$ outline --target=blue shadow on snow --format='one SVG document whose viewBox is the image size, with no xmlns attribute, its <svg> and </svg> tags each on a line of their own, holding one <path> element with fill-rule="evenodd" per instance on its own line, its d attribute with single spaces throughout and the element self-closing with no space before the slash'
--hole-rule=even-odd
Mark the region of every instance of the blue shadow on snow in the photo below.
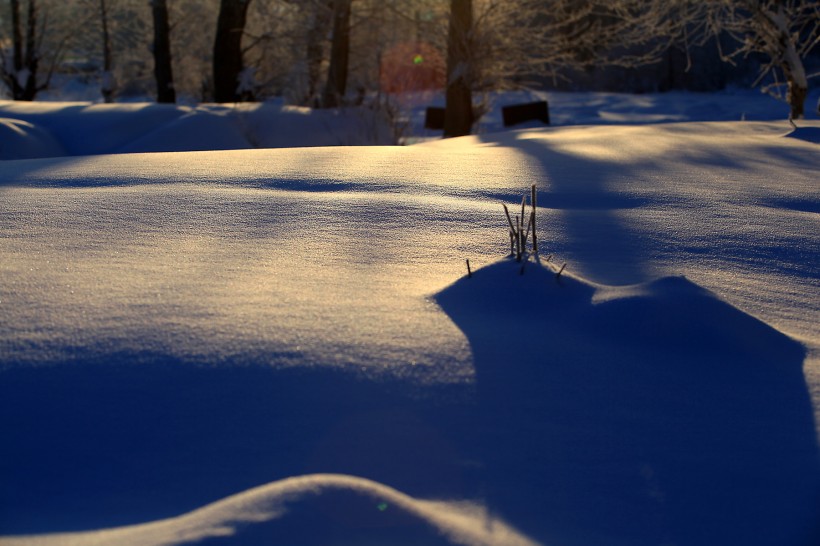
<svg viewBox="0 0 820 546">
<path fill-rule="evenodd" d="M 663 278 L 614 297 L 595 298 L 595 287 L 565 275 L 559 281 L 550 269 L 530 262 L 522 276 L 514 260 L 503 260 L 453 284 L 437 296 L 438 303 L 466 335 L 473 351 L 477 382 L 474 451 L 482 462 L 489 507 L 519 530 L 548 544 L 809 545 L 820 544 L 820 461 L 810 398 L 802 370 L 804 347 L 765 324 L 731 306 L 682 277 Z"/>
</svg>

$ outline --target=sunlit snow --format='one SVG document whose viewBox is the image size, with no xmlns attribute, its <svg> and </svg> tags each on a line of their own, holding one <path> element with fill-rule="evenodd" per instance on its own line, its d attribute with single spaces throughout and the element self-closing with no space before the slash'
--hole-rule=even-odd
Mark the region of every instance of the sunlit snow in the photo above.
<svg viewBox="0 0 820 546">
<path fill-rule="evenodd" d="M 406 146 L 247 148 L 248 133 L 273 146 L 290 134 L 279 109 L 246 116 L 242 127 L 235 112 L 96 106 L 71 117 L 40 104 L 0 107 L 0 130 L 16 135 L 18 159 L 0 165 L 0 546 L 74 544 L 434 544 L 497 545 L 814 544 L 819 537 L 820 489 L 820 214 L 818 121 L 745 121 L 723 109 L 715 122 L 688 115 L 681 96 L 634 98 L 629 113 L 605 114 L 627 97 L 588 95 L 587 107 L 605 101 L 597 117 L 628 124 L 528 128 Z M 538 189 L 538 253 L 523 268 L 511 258 L 503 202 L 515 211 L 532 184 Z M 197 142 L 209 116 L 222 116 L 239 134 L 222 131 L 225 150 L 95 155 L 147 148 L 152 143 Z M 696 99 L 727 108 L 724 95 Z M 75 119 L 83 142 L 66 140 Z"/>
</svg>

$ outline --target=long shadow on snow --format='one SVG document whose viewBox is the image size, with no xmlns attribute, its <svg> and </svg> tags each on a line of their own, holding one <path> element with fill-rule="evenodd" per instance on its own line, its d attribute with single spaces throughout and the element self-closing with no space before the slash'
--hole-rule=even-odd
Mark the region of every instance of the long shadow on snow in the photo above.
<svg viewBox="0 0 820 546">
<path fill-rule="evenodd" d="M 538 204 L 540 209 L 552 209 L 558 212 L 559 231 L 567 235 L 565 240 L 551 240 L 549 232 L 551 227 L 542 216 L 540 221 L 541 250 L 563 256 L 570 254 L 581 261 L 580 269 L 599 280 L 614 284 L 625 284 L 648 280 L 649 276 L 645 266 L 646 250 L 637 236 L 618 215 L 618 210 L 635 208 L 649 205 L 648 198 L 612 191 L 610 181 L 635 176 L 628 164 L 596 159 L 586 156 L 578 156 L 558 151 L 546 140 L 526 138 L 519 132 L 481 135 L 482 142 L 491 142 L 519 150 L 537 163 L 544 176 L 536 184 L 539 193 Z M 570 268 L 578 271 L 578 265 L 571 263 Z"/>
<path fill-rule="evenodd" d="M 423 388 L 431 396 L 416 398 L 407 383 L 393 379 L 375 380 L 327 368 L 282 370 L 264 366 L 236 366 L 224 361 L 217 368 L 172 361 L 167 355 L 132 353 L 107 355 L 98 363 L 77 352 L 77 361 L 42 367 L 8 365 L 0 374 L 0 484 L 0 535 L 81 531 L 147 522 L 179 515 L 255 486 L 291 476 L 327 472 L 361 476 L 389 485 L 416 497 L 464 498 L 466 491 L 455 443 L 436 422 L 436 414 L 456 412 L 465 395 L 461 386 Z M 344 519 L 346 496 L 324 500 L 328 512 L 318 519 L 353 536 L 369 532 Z M 305 528 L 299 518 L 287 517 L 275 525 L 282 529 Z M 258 362 L 277 361 L 274 354 L 260 355 Z M 374 501 L 372 514 L 381 517 Z"/>
<path fill-rule="evenodd" d="M 800 345 L 683 278 L 664 278 L 602 301 L 592 300 L 597 289 L 581 280 L 556 276 L 541 265 L 530 264 L 522 277 L 514 260 L 499 262 L 455 283 L 437 296 L 437 301 L 467 336 L 474 355 L 478 398 L 473 450 L 484 464 L 485 494 L 491 509 L 518 529 L 549 544 L 622 544 L 639 545 L 774 544 L 810 546 L 820 537 L 816 517 L 820 510 L 820 465 L 811 404 L 802 370 L 804 351 Z"/>
<path fill-rule="evenodd" d="M 801 368 L 804 352 L 799 345 L 683 279 L 664 279 L 642 288 L 632 297 L 592 304 L 593 287 L 567 277 L 559 285 L 550 272 L 532 263 L 521 277 L 515 263 L 501 262 L 455 284 L 436 298 L 472 343 L 477 377 L 477 399 L 469 402 L 464 386 L 423 387 L 423 398 L 405 380 L 370 380 L 323 368 L 286 370 L 221 362 L 215 369 L 171 360 L 163 354 L 109 354 L 96 363 L 78 351 L 76 361 L 43 368 L 9 366 L 0 373 L 0 433 L 7 448 L 0 451 L 0 534 L 96 529 L 175 516 L 259 484 L 304 473 L 335 472 L 370 478 L 419 498 L 467 498 L 482 494 L 491 509 L 522 531 L 546 543 L 573 544 L 809 544 L 820 491 L 820 472 L 812 412 Z M 285 536 L 311 527 L 310 521 L 290 518 L 275 527 Z M 374 536 L 341 522 L 334 532 L 348 536 Z M 330 514 L 349 501 L 328 498 Z M 262 355 L 254 362 L 277 361 L 277 355 Z"/>
</svg>

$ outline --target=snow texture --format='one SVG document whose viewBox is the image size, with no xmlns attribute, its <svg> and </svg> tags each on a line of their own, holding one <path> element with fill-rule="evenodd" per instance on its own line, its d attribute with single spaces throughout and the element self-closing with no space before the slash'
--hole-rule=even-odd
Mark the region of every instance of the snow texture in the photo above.
<svg viewBox="0 0 820 546">
<path fill-rule="evenodd" d="M 5 142 L 0 149 L 0 159 L 89 155 L 121 153 L 239 149 L 256 148 L 388 144 L 393 139 L 391 129 L 377 112 L 367 109 L 319 111 L 270 103 L 239 104 L 232 106 L 216 105 L 184 106 L 144 103 L 95 104 L 84 102 L 49 102 L 26 104 L 0 100 L 0 117 L 7 117 L 19 127 L 24 124 L 27 129 L 26 148 L 19 141 L 7 152 Z"/>
<path fill-rule="evenodd" d="M 199 544 L 723 545 L 727 544 L 812 546 L 820 541 L 820 461 L 817 426 L 820 409 L 820 211 L 816 121 L 713 122 L 529 128 L 402 147 L 326 147 L 87 155 L 160 142 L 205 145 L 206 125 L 221 123 L 224 148 L 287 140 L 277 127 L 223 109 L 34 105 L 2 107 L 50 134 L 69 156 L 0 162 L 0 545 Z M 532 183 L 538 188 L 539 253 L 523 267 L 510 258 L 502 202 L 514 206 Z M 2 126 L 32 134 L 36 129 L 17 120 Z M 665 111 L 682 111 L 673 100 Z"/>
</svg>

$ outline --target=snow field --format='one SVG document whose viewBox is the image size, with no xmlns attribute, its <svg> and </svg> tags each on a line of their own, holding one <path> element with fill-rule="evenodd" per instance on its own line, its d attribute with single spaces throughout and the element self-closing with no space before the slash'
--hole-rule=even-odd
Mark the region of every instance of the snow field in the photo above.
<svg viewBox="0 0 820 546">
<path fill-rule="evenodd" d="M 784 122 L 738 122 L 530 129 L 403 147 L 330 148 L 131 154 L 0 162 L 0 429 L 11 447 L 1 457 L 0 544 L 118 544 L 255 543 L 322 544 L 413 539 L 432 544 L 814 544 L 820 495 L 817 421 L 820 417 L 820 227 L 817 176 L 820 159 L 808 120 L 797 134 Z M 553 253 L 552 262 L 521 267 L 505 258 L 508 243 L 501 201 L 514 205 L 531 183 L 538 187 L 541 260 Z M 559 282 L 550 264 L 569 263 Z M 476 273 L 465 279 L 467 257 Z"/>
</svg>

